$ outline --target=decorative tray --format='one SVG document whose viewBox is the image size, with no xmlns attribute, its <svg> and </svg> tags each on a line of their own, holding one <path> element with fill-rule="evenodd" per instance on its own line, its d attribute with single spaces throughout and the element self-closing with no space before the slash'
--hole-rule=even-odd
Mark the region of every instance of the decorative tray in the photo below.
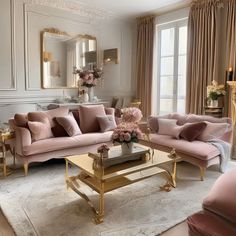
<svg viewBox="0 0 236 236">
<path fill-rule="evenodd" d="M 116 146 L 111 148 L 109 152 L 108 157 L 104 158 L 98 153 L 88 153 L 88 156 L 94 159 L 94 163 L 93 167 L 94 169 L 107 168 L 111 166 L 124 163 L 129 161 L 142 160 L 150 159 L 151 153 L 149 148 L 146 148 L 139 146 L 134 145 L 131 153 L 127 154 L 122 154 L 122 151 L 121 146 Z"/>
</svg>

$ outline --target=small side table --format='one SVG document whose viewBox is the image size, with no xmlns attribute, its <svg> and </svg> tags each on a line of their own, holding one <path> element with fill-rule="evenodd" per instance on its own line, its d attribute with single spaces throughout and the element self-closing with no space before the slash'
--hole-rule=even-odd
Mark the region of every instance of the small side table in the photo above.
<svg viewBox="0 0 236 236">
<path fill-rule="evenodd" d="M 14 140 L 14 133 L 10 132 L 0 132 L 0 151 L 2 152 L 2 156 L 0 158 L 0 167 L 2 167 L 3 171 L 3 176 L 5 177 L 11 174 L 12 173 L 10 169 L 7 168 L 6 157 L 6 152 L 9 151 L 10 151 L 13 156 L 14 160 L 14 164 L 15 162 L 15 152 L 13 147 L 13 151 L 10 146 L 10 142 Z"/>
<path fill-rule="evenodd" d="M 205 115 L 209 115 L 214 117 L 219 118 L 223 117 L 223 107 L 214 107 L 206 106 L 204 109 L 204 113 Z"/>
</svg>

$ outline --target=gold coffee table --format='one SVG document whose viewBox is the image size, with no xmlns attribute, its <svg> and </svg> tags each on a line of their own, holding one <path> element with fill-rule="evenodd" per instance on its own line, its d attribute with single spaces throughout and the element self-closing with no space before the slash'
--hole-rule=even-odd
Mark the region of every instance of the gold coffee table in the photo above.
<svg viewBox="0 0 236 236">
<path fill-rule="evenodd" d="M 155 175 L 163 174 L 167 179 L 166 185 L 159 187 L 166 191 L 170 191 L 172 187 L 176 187 L 175 176 L 176 178 L 176 162 L 178 158 L 173 150 L 171 154 L 164 152 L 156 150 L 152 150 L 152 155 L 149 161 L 138 160 L 136 161 L 128 162 L 109 167 L 105 169 L 97 171 L 93 170 L 93 159 L 86 154 L 79 155 L 67 157 L 65 158 L 66 164 L 66 179 L 67 187 L 72 189 L 74 191 L 81 197 L 87 201 L 92 210 L 94 214 L 94 220 L 96 224 L 103 222 L 104 218 L 104 194 L 111 191 L 122 187 L 145 179 L 151 177 Z M 91 188 L 99 194 L 99 207 L 97 210 L 86 194 L 80 191 L 80 186 L 78 181 L 81 181 Z M 69 176 L 69 165 L 76 166 L 80 171 L 79 175 L 73 176 Z M 172 173 L 162 168 L 161 166 L 169 162 L 172 166 Z M 112 147 L 115 148 L 120 148 L 118 147 Z M 148 147 L 142 146 L 146 148 Z"/>
<path fill-rule="evenodd" d="M 2 156 L 0 158 L 0 166 L 2 166 L 3 170 L 3 176 L 5 177 L 11 174 L 12 172 L 8 167 L 7 169 L 6 158 L 6 153 L 9 149 L 14 158 L 14 165 L 15 163 L 15 159 L 14 150 L 12 151 L 8 142 L 11 142 L 14 138 L 14 133 L 8 132 L 0 132 L 0 151 L 2 154 Z"/>
</svg>

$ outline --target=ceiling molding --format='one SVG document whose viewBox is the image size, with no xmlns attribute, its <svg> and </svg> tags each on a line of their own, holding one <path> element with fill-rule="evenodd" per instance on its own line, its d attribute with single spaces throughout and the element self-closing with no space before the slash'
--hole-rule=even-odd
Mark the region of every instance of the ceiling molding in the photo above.
<svg viewBox="0 0 236 236">
<path fill-rule="evenodd" d="M 117 18 L 118 16 L 113 12 L 102 8 L 94 7 L 79 1 L 79 0 L 30 0 L 25 0 L 23 1 L 27 4 L 32 4 L 46 6 L 69 11 L 84 17 L 87 17 L 91 19 L 95 19 L 93 18 L 104 20 L 113 18 Z"/>
</svg>

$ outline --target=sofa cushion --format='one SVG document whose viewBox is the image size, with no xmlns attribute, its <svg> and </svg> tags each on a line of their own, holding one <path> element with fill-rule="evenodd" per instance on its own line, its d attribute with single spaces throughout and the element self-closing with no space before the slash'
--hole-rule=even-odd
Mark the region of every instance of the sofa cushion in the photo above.
<svg viewBox="0 0 236 236">
<path fill-rule="evenodd" d="M 55 126 L 51 128 L 52 132 L 54 137 L 67 137 L 69 136 L 65 130 L 56 120 L 56 118 L 54 118 Z"/>
<path fill-rule="evenodd" d="M 97 116 L 104 116 L 106 115 L 105 110 L 103 105 L 94 105 L 90 106 L 80 106 L 79 108 L 80 124 L 80 128 L 82 132 L 83 133 L 96 132 L 100 131 L 100 127 L 97 118 Z"/>
<path fill-rule="evenodd" d="M 190 142 L 191 142 L 197 138 L 199 136 L 200 136 L 206 127 L 208 125 L 204 122 L 198 122 L 196 123 L 186 123 L 183 128 L 183 129 L 180 134 L 180 138 L 181 137 Z"/>
<path fill-rule="evenodd" d="M 41 122 L 46 119 L 47 117 L 50 123 L 51 127 L 55 126 L 55 122 L 53 120 L 54 117 L 62 117 L 68 115 L 69 111 L 69 109 L 65 107 L 60 107 L 55 109 L 46 111 L 32 112 L 28 113 L 28 120 L 31 121 L 37 121 Z"/>
<path fill-rule="evenodd" d="M 203 130 L 202 134 L 200 134 L 197 138 L 198 140 L 205 141 L 209 141 L 215 139 L 221 138 L 230 128 L 230 124 L 226 123 L 211 123 L 206 121 L 205 123 L 207 124 L 206 128 Z"/>
<path fill-rule="evenodd" d="M 205 115 L 201 115 L 189 114 L 187 117 L 185 122 L 188 123 L 192 123 L 205 121 L 213 123 L 227 123 L 231 124 L 231 119 L 227 117 L 221 118 L 217 118 L 210 116 Z"/>
<path fill-rule="evenodd" d="M 82 133 L 72 113 L 69 114 L 69 115 L 62 117 L 56 117 L 57 122 L 63 127 L 69 136 L 73 136 L 82 134 Z"/>
<path fill-rule="evenodd" d="M 176 113 L 170 113 L 168 118 L 171 119 L 176 119 L 177 121 L 177 125 L 180 125 L 181 126 L 185 124 L 186 123 L 187 115 L 180 114 Z"/>
<path fill-rule="evenodd" d="M 168 135 L 151 134 L 150 137 L 151 142 L 155 143 L 162 146 L 175 148 L 176 150 L 177 151 L 187 155 L 195 157 L 199 159 L 206 160 L 208 160 L 217 156 L 221 154 L 220 153 L 218 149 L 213 145 L 200 141 L 196 140 L 192 142 L 189 142 L 183 139 L 179 139 L 179 140 L 173 138 Z"/>
<path fill-rule="evenodd" d="M 47 118 L 41 122 L 36 121 L 32 122 L 33 121 L 28 121 L 28 125 L 32 136 L 32 140 L 35 141 L 41 140 L 43 139 L 47 139 L 53 137 L 49 120 Z"/>
<path fill-rule="evenodd" d="M 101 131 L 103 132 L 112 130 L 116 128 L 116 123 L 114 115 L 107 115 L 105 116 L 97 116 L 97 117 Z"/>
<path fill-rule="evenodd" d="M 179 126 L 175 123 L 177 123 L 177 120 L 173 119 L 160 119 L 159 117 L 158 122 L 159 129 L 158 130 L 158 134 L 163 135 L 169 135 L 177 139 L 179 139 L 179 136 L 183 128 L 183 126 Z"/>
<path fill-rule="evenodd" d="M 14 121 L 16 126 L 21 127 L 28 128 L 28 121 L 27 114 L 15 114 L 14 117 Z"/>
<path fill-rule="evenodd" d="M 187 218 L 187 222 L 189 230 L 189 236 L 235 236 L 236 234 L 236 228 L 234 225 L 220 217 L 210 212 L 206 211 L 200 211 Z"/>
<path fill-rule="evenodd" d="M 206 209 L 219 215 L 220 216 L 225 218 L 236 225 L 236 198 L 235 200 L 236 192 L 236 169 L 234 170 L 229 172 L 219 177 L 215 183 L 210 191 L 210 192 L 206 198 L 204 199 L 203 204 L 204 209 Z"/>
<path fill-rule="evenodd" d="M 107 131 L 109 132 L 101 133 L 93 133 L 83 134 L 71 137 L 61 137 L 46 139 L 35 142 L 28 146 L 23 147 L 23 155 L 27 156 L 37 154 L 45 153 L 53 151 L 61 150 L 69 148 L 73 148 L 86 146 L 93 145 L 101 143 L 103 143 L 111 141 L 112 131 Z"/>
<path fill-rule="evenodd" d="M 149 116 L 147 120 L 147 123 L 148 127 L 152 130 L 150 131 L 157 132 L 158 132 L 159 127 L 158 123 L 158 119 L 160 118 L 167 119 L 169 118 L 169 115 L 165 115 L 161 116 Z"/>
</svg>

